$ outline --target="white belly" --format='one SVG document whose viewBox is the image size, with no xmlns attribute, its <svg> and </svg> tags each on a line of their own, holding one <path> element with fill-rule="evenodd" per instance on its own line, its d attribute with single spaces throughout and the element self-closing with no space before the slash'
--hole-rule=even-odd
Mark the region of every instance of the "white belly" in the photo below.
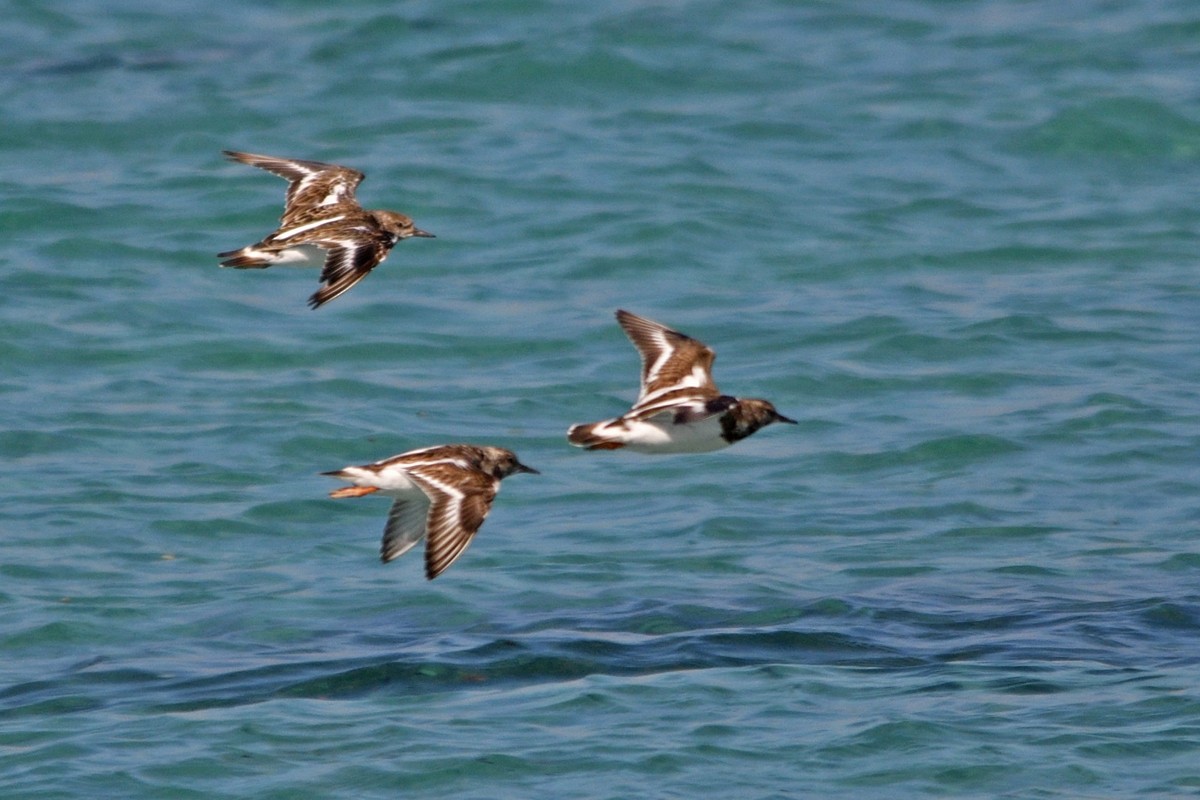
<svg viewBox="0 0 1200 800">
<path fill-rule="evenodd" d="M 272 266 L 284 266 L 307 267 L 323 266 L 326 258 L 326 252 L 320 248 L 310 245 L 300 245 L 283 250 L 274 254 Z"/>
<path fill-rule="evenodd" d="M 395 468 L 386 468 L 378 472 L 363 469 L 356 467 L 348 467 L 343 469 L 340 477 L 355 486 L 377 488 L 380 492 L 397 497 L 407 495 L 425 495 L 422 489 L 409 478 L 405 471 Z"/>
<path fill-rule="evenodd" d="M 639 452 L 664 454 L 709 452 L 727 447 L 730 443 L 721 437 L 720 417 L 715 415 L 696 422 L 682 425 L 673 424 L 671 415 L 664 415 L 648 420 L 626 422 L 627 428 L 619 438 L 624 441 L 627 448 Z"/>
</svg>

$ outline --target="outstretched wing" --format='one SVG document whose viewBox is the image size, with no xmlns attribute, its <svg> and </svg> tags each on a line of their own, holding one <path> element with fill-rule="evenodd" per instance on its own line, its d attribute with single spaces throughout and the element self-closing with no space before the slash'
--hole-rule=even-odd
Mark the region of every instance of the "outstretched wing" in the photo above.
<svg viewBox="0 0 1200 800">
<path fill-rule="evenodd" d="M 426 536 L 426 526 L 430 504 L 426 497 L 402 497 L 396 499 L 390 509 L 381 545 L 381 560 L 386 563 L 402 555 L 421 541 Z"/>
<path fill-rule="evenodd" d="M 710 373 L 716 354 L 700 341 L 658 323 L 623 310 L 617 310 L 616 315 L 619 323 L 641 356 L 642 366 L 640 395 L 634 406 L 635 411 L 671 396 L 709 397 L 720 395 Z"/>
<path fill-rule="evenodd" d="M 284 158 L 233 151 L 223 151 L 230 159 L 266 170 L 283 178 L 289 182 L 284 209 L 281 219 L 281 228 L 299 224 L 328 215 L 331 206 L 359 207 L 354 192 L 364 178 L 364 174 L 354 169 L 323 162 Z"/>
<path fill-rule="evenodd" d="M 315 309 L 350 289 L 386 258 L 390 248 L 384 240 L 373 238 L 363 240 L 347 238 L 312 241 L 314 245 L 324 248 L 327 254 L 320 278 L 321 288 L 310 297 L 308 303 L 311 308 Z"/>
<path fill-rule="evenodd" d="M 428 496 L 430 503 L 427 525 L 427 542 L 425 552 L 426 577 L 431 580 L 443 572 L 463 553 L 474 537 L 489 512 L 499 487 L 499 480 L 473 469 L 466 469 L 451 462 L 445 462 L 411 468 L 410 476 Z"/>
</svg>

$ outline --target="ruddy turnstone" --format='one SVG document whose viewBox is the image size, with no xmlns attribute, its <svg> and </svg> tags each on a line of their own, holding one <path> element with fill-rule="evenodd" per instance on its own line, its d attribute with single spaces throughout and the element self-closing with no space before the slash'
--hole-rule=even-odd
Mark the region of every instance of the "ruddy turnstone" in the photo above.
<svg viewBox="0 0 1200 800">
<path fill-rule="evenodd" d="M 701 342 L 653 321 L 619 309 L 615 317 L 640 354 L 642 363 L 640 396 L 630 411 L 620 417 L 599 422 L 572 426 L 566 435 L 571 444 L 591 450 L 627 448 L 638 452 L 655 454 L 708 452 L 726 447 L 775 422 L 792 423 L 797 422 L 780 414 L 769 401 L 752 398 L 736 398 L 719 392 L 710 374 L 716 353 Z"/>
<path fill-rule="evenodd" d="M 389 513 L 381 546 L 381 560 L 386 563 L 405 553 L 426 537 L 425 562 L 426 577 L 431 580 L 448 568 L 469 545 L 488 513 L 503 478 L 522 472 L 538 474 L 537 470 L 520 463 L 514 452 L 496 447 L 453 444 L 413 450 L 375 463 L 322 473 L 354 484 L 331 492 L 331 498 L 357 497 L 376 492 L 395 498 Z"/>
<path fill-rule="evenodd" d="M 392 211 L 363 209 L 355 198 L 354 191 L 365 175 L 354 169 L 321 162 L 283 158 L 224 150 L 227 158 L 269 171 L 289 181 L 284 210 L 278 229 L 259 242 L 237 250 L 219 253 L 223 266 L 244 269 L 269 267 L 275 265 L 323 262 L 320 289 L 310 297 L 308 304 L 314 309 L 350 289 L 386 258 L 393 246 L 403 239 L 414 237 L 434 238 L 433 234 L 418 229 L 407 215 Z"/>
</svg>

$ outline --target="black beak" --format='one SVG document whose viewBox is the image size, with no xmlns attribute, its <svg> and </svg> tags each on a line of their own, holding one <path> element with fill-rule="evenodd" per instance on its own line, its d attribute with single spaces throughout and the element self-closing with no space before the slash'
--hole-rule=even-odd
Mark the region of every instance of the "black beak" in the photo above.
<svg viewBox="0 0 1200 800">
<path fill-rule="evenodd" d="M 779 422 L 791 424 L 797 424 L 799 423 L 795 420 L 782 415 L 777 412 L 775 414 L 775 422 Z"/>
<path fill-rule="evenodd" d="M 429 238 L 435 238 L 437 237 L 433 234 L 420 229 L 414 228 L 410 236 L 414 237 Z"/>
<path fill-rule="evenodd" d="M 519 472 L 535 474 L 541 474 L 539 471 L 533 468 L 517 462 L 514 469 L 515 472 Z"/>
</svg>

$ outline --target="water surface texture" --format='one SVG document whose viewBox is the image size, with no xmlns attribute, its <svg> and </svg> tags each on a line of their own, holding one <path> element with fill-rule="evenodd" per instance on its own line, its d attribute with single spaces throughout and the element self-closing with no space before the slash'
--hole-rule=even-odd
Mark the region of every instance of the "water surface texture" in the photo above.
<svg viewBox="0 0 1200 800">
<path fill-rule="evenodd" d="M 210 4 L 71 1 L 9 4 L 0 38 L 0 208 L 0 796 L 17 798 L 1044 797 L 1177 796 L 1200 792 L 1200 106 L 1200 9 L 1194 2 L 985 2 L 275 2 Z M 717 349 L 716 378 L 726 392 L 769 398 L 801 425 L 770 427 L 725 452 L 665 458 L 570 449 L 566 427 L 621 413 L 636 395 L 637 357 L 611 316 L 620 306 L 679 328 Z M 439 238 L 405 242 L 358 287 L 314 313 L 315 271 L 219 269 L 215 255 L 269 233 L 281 209 L 284 182 L 221 157 L 224 148 L 341 162 L 364 170 L 363 204 L 404 211 Z M 426 583 L 419 555 L 378 563 L 386 499 L 331 500 L 321 471 L 456 440 L 508 446 L 544 474 L 507 480 L 479 539 L 443 577 Z"/>
</svg>

